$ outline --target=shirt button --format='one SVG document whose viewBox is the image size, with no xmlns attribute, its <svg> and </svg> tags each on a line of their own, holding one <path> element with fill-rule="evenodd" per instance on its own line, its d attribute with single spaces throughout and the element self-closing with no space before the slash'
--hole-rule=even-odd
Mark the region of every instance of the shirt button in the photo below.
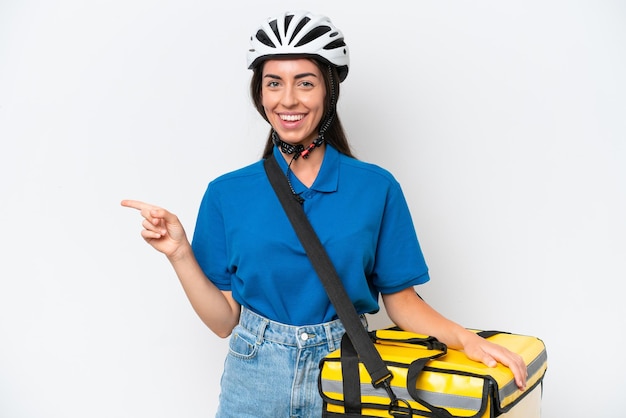
<svg viewBox="0 0 626 418">
<path fill-rule="evenodd" d="M 309 337 L 307 333 L 302 333 L 300 337 L 300 338 L 304 341 L 308 340 Z"/>
</svg>

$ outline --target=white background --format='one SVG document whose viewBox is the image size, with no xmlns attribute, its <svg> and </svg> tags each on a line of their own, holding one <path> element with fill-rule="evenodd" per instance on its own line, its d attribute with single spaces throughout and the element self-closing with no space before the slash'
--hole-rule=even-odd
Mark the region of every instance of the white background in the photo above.
<svg viewBox="0 0 626 418">
<path fill-rule="evenodd" d="M 626 6 L 621 1 L 424 1 L 346 2 L 145 0 L 141 1 L 1 0 L 0 7 L 0 416 L 4 418 L 122 418 L 209 417 L 215 412 L 226 342 L 211 334 L 193 313 L 168 262 L 141 240 L 139 214 L 119 206 L 120 199 L 135 198 L 163 205 L 179 215 L 191 236 L 199 202 L 209 179 L 258 159 L 268 128 L 250 105 L 245 57 L 249 36 L 262 18 L 289 8 L 302 8 L 329 15 L 344 32 L 352 54 L 351 74 L 343 85 L 339 110 L 358 157 L 387 167 L 402 183 L 433 278 L 418 291 L 442 313 L 468 327 L 499 329 L 539 336 L 547 344 L 549 364 L 543 400 L 544 418 L 615 417 L 623 411 L 624 327 L 626 312 L 622 288 L 626 273 Z"/>
</svg>

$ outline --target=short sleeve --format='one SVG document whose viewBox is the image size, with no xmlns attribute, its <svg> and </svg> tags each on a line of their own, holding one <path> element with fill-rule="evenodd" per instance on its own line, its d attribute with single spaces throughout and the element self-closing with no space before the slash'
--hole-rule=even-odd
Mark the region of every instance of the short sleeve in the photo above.
<svg viewBox="0 0 626 418">
<path fill-rule="evenodd" d="M 221 290 L 231 290 L 231 276 L 227 264 L 227 247 L 226 243 L 224 219 L 220 207 L 218 194 L 210 183 L 201 202 L 192 241 L 192 248 L 195 256 L 201 268 L 207 277 Z"/>
<path fill-rule="evenodd" d="M 380 293 L 385 294 L 394 293 L 413 286 L 425 283 L 429 280 L 428 269 L 417 236 L 407 202 L 398 182 L 394 181 L 388 191 L 380 232 L 376 254 L 376 259 L 372 279 L 373 284 Z"/>
</svg>

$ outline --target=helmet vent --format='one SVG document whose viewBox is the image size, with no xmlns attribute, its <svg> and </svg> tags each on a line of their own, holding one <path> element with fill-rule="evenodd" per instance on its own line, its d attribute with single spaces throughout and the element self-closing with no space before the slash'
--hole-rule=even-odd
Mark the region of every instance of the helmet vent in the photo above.
<svg viewBox="0 0 626 418">
<path fill-rule="evenodd" d="M 285 32 L 287 32 L 290 24 L 294 16 L 292 15 L 286 15 L 285 17 L 284 24 Z"/>
<path fill-rule="evenodd" d="M 258 30 L 256 34 L 256 39 L 263 44 L 269 47 L 275 48 L 276 46 L 274 44 L 263 30 Z"/>
<path fill-rule="evenodd" d="M 276 19 L 268 23 L 274 33 L 279 42 L 282 46 L 282 37 L 279 32 Z"/>
<path fill-rule="evenodd" d="M 298 24 L 295 29 L 289 41 L 289 45 L 290 44 L 300 31 L 311 19 L 307 17 L 304 17 Z M 302 45 L 302 41 L 297 45 L 295 46 Z"/>
<path fill-rule="evenodd" d="M 318 26 L 302 37 L 302 39 L 294 46 L 298 47 L 306 44 L 319 38 L 326 33 L 332 30 L 329 26 Z"/>
<path fill-rule="evenodd" d="M 324 47 L 323 49 L 327 50 L 331 50 L 339 48 L 345 47 L 346 45 L 343 38 L 339 38 L 330 43 L 325 46 Z M 345 49 L 344 52 L 345 54 Z"/>
</svg>

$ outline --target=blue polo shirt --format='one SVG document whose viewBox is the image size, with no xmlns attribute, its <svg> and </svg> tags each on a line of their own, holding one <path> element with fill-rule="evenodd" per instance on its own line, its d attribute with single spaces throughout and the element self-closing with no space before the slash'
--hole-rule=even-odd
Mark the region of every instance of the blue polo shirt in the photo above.
<svg viewBox="0 0 626 418">
<path fill-rule="evenodd" d="M 192 242 L 193 251 L 204 273 L 219 289 L 232 291 L 234 299 L 247 308 L 272 320 L 296 326 L 326 322 L 338 318 L 266 175 L 262 160 L 251 165 L 219 177 L 210 183 L 201 203 Z M 379 310 L 378 295 L 392 293 L 429 281 L 428 271 L 415 232 L 407 204 L 399 184 L 389 172 L 377 166 L 343 155 L 330 145 L 326 145 L 323 163 L 314 184 L 308 189 L 290 172 L 290 177 L 295 191 L 305 199 L 304 210 L 328 253 L 358 313 L 372 313 Z M 285 173 L 288 166 L 276 146 L 273 153 Z"/>
</svg>

